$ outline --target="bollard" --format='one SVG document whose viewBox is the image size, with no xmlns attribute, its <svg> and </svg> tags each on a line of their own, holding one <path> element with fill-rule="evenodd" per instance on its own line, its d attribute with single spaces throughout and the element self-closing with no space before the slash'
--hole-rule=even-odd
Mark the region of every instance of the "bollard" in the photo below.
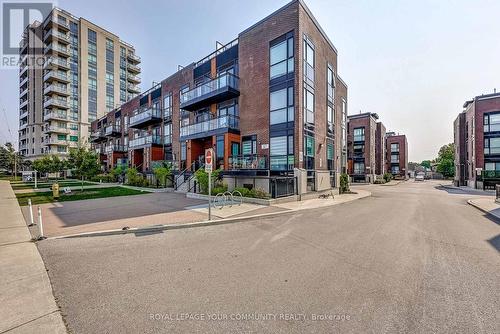
<svg viewBox="0 0 500 334">
<path fill-rule="evenodd" d="M 43 226 L 41 210 L 40 206 L 38 206 L 38 218 L 39 236 L 39 240 L 44 238 L 43 233 Z"/>
<path fill-rule="evenodd" d="M 30 224 L 27 226 L 32 226 L 36 225 L 34 223 L 33 211 L 32 207 L 32 203 L 31 199 L 32 198 L 28 199 L 29 208 L 30 218 Z"/>
</svg>

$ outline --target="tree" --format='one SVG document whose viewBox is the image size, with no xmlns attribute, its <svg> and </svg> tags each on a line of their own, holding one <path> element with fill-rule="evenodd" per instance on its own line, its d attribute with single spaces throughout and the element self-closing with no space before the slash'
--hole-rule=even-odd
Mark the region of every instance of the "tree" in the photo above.
<svg viewBox="0 0 500 334">
<path fill-rule="evenodd" d="M 164 164 L 162 166 L 158 166 L 153 168 L 153 171 L 156 178 L 160 183 L 162 186 L 166 186 L 166 178 L 171 175 L 171 170 L 170 165 Z"/>
<path fill-rule="evenodd" d="M 66 161 L 62 160 L 56 155 L 46 155 L 41 158 L 34 161 L 32 164 L 33 169 L 42 174 L 51 173 L 60 173 L 65 169 L 67 164 Z"/>
<path fill-rule="evenodd" d="M 421 162 L 421 165 L 426 168 L 429 169 L 431 169 L 431 161 L 429 160 L 425 160 Z"/>
<path fill-rule="evenodd" d="M 84 179 L 89 179 L 98 174 L 100 169 L 99 161 L 97 153 L 88 150 L 84 147 L 80 147 L 76 148 L 70 149 L 69 155 L 67 163 L 68 168 L 72 170 L 75 176 L 82 179 L 82 192 L 83 190 L 83 183 Z"/>
<path fill-rule="evenodd" d="M 441 147 L 438 153 L 438 156 L 436 160 L 437 164 L 437 171 L 445 177 L 453 177 L 455 174 L 455 166 L 454 162 L 455 158 L 455 153 L 454 144 L 450 143 Z"/>
</svg>

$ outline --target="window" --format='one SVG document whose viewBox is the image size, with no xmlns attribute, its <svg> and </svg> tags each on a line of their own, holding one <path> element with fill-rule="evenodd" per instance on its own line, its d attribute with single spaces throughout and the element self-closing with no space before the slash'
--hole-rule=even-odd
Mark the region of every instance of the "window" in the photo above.
<svg viewBox="0 0 500 334">
<path fill-rule="evenodd" d="M 500 154 L 500 137 L 495 137 L 497 138 L 485 138 L 484 141 L 484 154 Z"/>
<path fill-rule="evenodd" d="M 498 162 L 489 162 L 485 163 L 485 171 L 500 171 L 500 163 Z"/>
<path fill-rule="evenodd" d="M 270 137 L 270 170 L 289 170 L 293 169 L 294 165 L 293 146 L 293 135 L 288 136 Z"/>
<path fill-rule="evenodd" d="M 242 154 L 245 155 L 253 155 L 257 153 L 257 144 L 256 135 L 252 135 L 254 136 L 244 136 L 242 139 Z"/>
<path fill-rule="evenodd" d="M 217 136 L 216 139 L 216 156 L 217 162 L 216 164 L 217 168 L 218 168 L 224 164 L 224 136 Z"/>
<path fill-rule="evenodd" d="M 391 152 L 399 152 L 399 143 L 391 143 Z"/>
<path fill-rule="evenodd" d="M 294 71 L 294 51 L 293 36 L 279 42 L 277 44 L 270 47 L 270 79 L 273 79 Z"/>
<path fill-rule="evenodd" d="M 334 170 L 334 147 L 333 143 L 328 143 L 327 146 L 327 164 L 328 170 Z"/>
<path fill-rule="evenodd" d="M 169 93 L 164 97 L 164 105 L 163 103 L 164 109 L 164 117 L 167 118 L 172 116 L 172 95 L 173 94 Z"/>
<path fill-rule="evenodd" d="M 315 56 L 314 51 L 314 46 L 311 40 L 306 36 L 304 36 L 304 79 L 309 85 L 314 86 L 314 61 Z"/>
<path fill-rule="evenodd" d="M 165 144 L 171 144 L 172 142 L 172 123 L 168 123 L 164 125 L 164 130 Z"/>
<path fill-rule="evenodd" d="M 97 37 L 96 32 L 90 29 L 88 29 L 88 40 L 93 42 L 96 43 L 97 41 Z"/>
<path fill-rule="evenodd" d="M 329 64 L 327 68 L 327 93 L 328 101 L 333 103 L 334 101 L 335 80 L 334 76 L 334 72 L 332 66 Z"/>
<path fill-rule="evenodd" d="M 365 140 L 364 129 L 365 131 L 364 127 L 360 127 L 362 128 L 354 128 L 353 133 L 353 141 L 363 141 Z"/>
<path fill-rule="evenodd" d="M 182 141 L 184 142 L 181 142 L 180 155 L 180 159 L 183 161 L 185 161 L 187 156 L 186 142 Z"/>
<path fill-rule="evenodd" d="M 391 163 L 399 163 L 399 154 L 391 154 Z"/>
<path fill-rule="evenodd" d="M 314 138 L 310 136 L 305 136 L 304 140 L 305 142 L 304 147 L 305 145 L 305 155 L 309 157 L 314 157 L 314 147 L 315 143 L 314 142 Z"/>
<path fill-rule="evenodd" d="M 294 121 L 294 99 L 293 88 L 291 85 L 290 87 L 275 91 L 270 93 L 270 125 L 282 123 Z"/>
<path fill-rule="evenodd" d="M 70 137 L 70 141 L 74 142 L 78 142 L 78 136 L 75 136 L 71 135 Z"/>
<path fill-rule="evenodd" d="M 354 168 L 354 174 L 364 174 L 365 172 L 365 166 L 364 162 L 354 162 L 353 166 Z"/>
<path fill-rule="evenodd" d="M 394 174 L 398 174 L 400 170 L 399 167 L 400 166 L 392 166 L 391 169 L 391 173 Z"/>
<path fill-rule="evenodd" d="M 304 88 L 304 119 L 305 123 L 314 124 L 314 95 L 311 91 L 306 88 Z"/>
<path fill-rule="evenodd" d="M 485 114 L 484 117 L 484 132 L 493 132 L 500 131 L 500 113 L 491 113 L 489 114 Z"/>
</svg>

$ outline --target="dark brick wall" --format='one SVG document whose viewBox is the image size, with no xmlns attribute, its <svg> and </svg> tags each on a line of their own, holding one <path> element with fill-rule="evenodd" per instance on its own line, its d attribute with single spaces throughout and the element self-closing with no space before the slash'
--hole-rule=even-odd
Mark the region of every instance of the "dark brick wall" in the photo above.
<svg viewBox="0 0 500 334">
<path fill-rule="evenodd" d="M 386 151 L 385 139 L 386 133 L 386 129 L 382 122 L 378 122 L 376 131 L 375 140 L 375 158 L 376 162 L 375 170 L 377 175 L 382 175 L 385 173 L 385 169 L 386 161 L 385 163 Z"/>
<path fill-rule="evenodd" d="M 455 158 L 455 175 L 454 179 L 456 185 L 460 186 L 465 185 L 465 171 L 466 161 L 465 138 L 465 113 L 460 113 L 457 117 L 454 122 L 454 136 Z"/>
<path fill-rule="evenodd" d="M 400 175 L 406 177 L 408 170 L 408 145 L 407 140 L 405 135 L 395 135 L 386 137 L 386 168 L 389 173 L 391 170 L 391 144 L 395 143 L 399 143 L 399 163 Z"/>
<path fill-rule="evenodd" d="M 298 1 L 272 16 L 240 34 L 239 39 L 239 57 L 240 95 L 239 99 L 240 109 L 240 124 L 241 136 L 257 134 L 257 154 L 269 156 L 269 149 L 262 149 L 262 144 L 269 144 L 269 42 L 289 32 L 294 30 L 295 56 L 295 87 L 297 87 L 299 65 L 298 54 Z M 298 89 L 295 89 L 295 122 L 299 124 L 299 106 Z M 295 142 L 295 154 L 298 158 L 299 144 L 299 139 L 296 135 Z"/>
</svg>

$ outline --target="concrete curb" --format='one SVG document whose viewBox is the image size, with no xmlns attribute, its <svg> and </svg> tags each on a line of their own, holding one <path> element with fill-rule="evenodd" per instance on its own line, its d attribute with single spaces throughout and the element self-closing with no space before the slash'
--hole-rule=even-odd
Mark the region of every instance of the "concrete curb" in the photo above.
<svg viewBox="0 0 500 334">
<path fill-rule="evenodd" d="M 256 218 L 267 218 L 301 211 L 319 209 L 326 207 L 326 205 L 322 207 L 289 209 L 285 211 L 276 212 L 252 215 L 240 217 L 219 219 L 215 220 L 178 224 L 168 224 L 148 226 L 144 227 L 130 228 L 126 230 L 118 229 L 81 233 L 63 236 L 49 237 L 45 240 L 65 239 L 70 238 L 88 237 L 101 236 L 118 235 L 132 233 L 140 233 L 155 232 L 159 231 L 189 228 L 210 226 L 227 224 L 240 222 Z M 367 192 L 367 194 L 363 196 L 345 202 L 333 204 L 328 206 L 329 207 L 351 202 L 372 196 L 372 192 Z"/>
<path fill-rule="evenodd" d="M 468 199 L 470 200 L 467 200 L 467 203 L 472 206 L 481 211 L 485 213 L 489 213 L 490 212 L 482 208 L 478 205 L 473 202 L 472 199 Z"/>
</svg>

